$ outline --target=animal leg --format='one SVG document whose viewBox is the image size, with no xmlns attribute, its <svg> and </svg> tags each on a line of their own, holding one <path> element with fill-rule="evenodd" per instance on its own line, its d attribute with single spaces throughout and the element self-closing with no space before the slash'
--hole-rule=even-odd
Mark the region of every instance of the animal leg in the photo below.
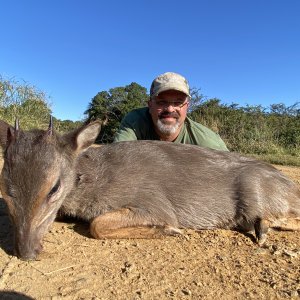
<svg viewBox="0 0 300 300">
<path fill-rule="evenodd" d="M 298 217 L 294 218 L 284 218 L 278 219 L 273 222 L 272 221 L 271 227 L 282 230 L 293 231 L 300 231 L 300 218 Z"/>
<path fill-rule="evenodd" d="M 255 233 L 259 246 L 263 246 L 265 242 L 267 237 L 267 233 L 270 227 L 270 223 L 268 220 L 262 219 L 257 219 L 255 223 L 254 224 Z"/>
<path fill-rule="evenodd" d="M 138 209 L 130 208 L 121 208 L 121 209 L 112 211 L 99 216 L 94 218 L 90 225 L 90 231 L 92 236 L 97 239 L 108 238 L 159 238 L 165 235 L 174 235 L 181 234 L 181 231 L 177 228 L 169 225 L 162 222 L 158 222 L 145 213 L 141 213 Z"/>
</svg>

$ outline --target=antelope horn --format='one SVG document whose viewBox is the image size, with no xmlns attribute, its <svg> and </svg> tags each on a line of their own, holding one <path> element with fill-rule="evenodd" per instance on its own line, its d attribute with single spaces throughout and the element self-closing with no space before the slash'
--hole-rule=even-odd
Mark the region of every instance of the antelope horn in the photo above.
<svg viewBox="0 0 300 300">
<path fill-rule="evenodd" d="M 49 124 L 48 131 L 49 135 L 52 135 L 53 131 L 53 118 L 51 114 L 50 116 Z"/>
<path fill-rule="evenodd" d="M 19 131 L 19 120 L 17 117 L 15 120 L 15 129 L 14 127 L 15 131 Z"/>
</svg>

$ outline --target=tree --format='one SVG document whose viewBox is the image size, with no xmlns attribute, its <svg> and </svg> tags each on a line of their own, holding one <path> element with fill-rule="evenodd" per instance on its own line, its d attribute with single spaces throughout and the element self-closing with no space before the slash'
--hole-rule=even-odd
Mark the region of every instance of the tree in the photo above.
<svg viewBox="0 0 300 300">
<path fill-rule="evenodd" d="M 108 143 L 113 141 L 113 137 L 116 131 L 120 125 L 121 120 L 127 113 L 133 109 L 145 106 L 149 97 L 147 93 L 147 89 L 138 84 L 134 82 L 124 87 L 117 87 L 113 88 L 108 91 L 101 91 L 94 97 L 92 99 L 88 106 L 88 108 L 85 112 L 88 121 L 99 119 L 104 123 L 99 136 L 96 142 L 104 143 Z"/>
<path fill-rule="evenodd" d="M 188 111 L 190 113 L 197 109 L 201 104 L 204 101 L 205 97 L 204 95 L 200 93 L 200 89 L 194 87 L 190 89 L 190 92 L 191 98 L 189 102 L 189 106 Z"/>
<path fill-rule="evenodd" d="M 55 130 L 61 133 L 65 133 L 78 128 L 82 126 L 84 123 L 83 121 L 79 121 L 63 120 L 58 119 L 54 118 L 53 119 Z"/>
<path fill-rule="evenodd" d="M 5 79 L 0 75 L 0 118 L 6 121 L 12 125 L 17 117 L 20 121 L 22 128 L 28 129 L 45 126 L 48 123 L 51 112 L 50 106 L 47 100 L 46 94 L 35 87 L 25 82 L 21 83 L 15 80 L 11 79 Z"/>
</svg>

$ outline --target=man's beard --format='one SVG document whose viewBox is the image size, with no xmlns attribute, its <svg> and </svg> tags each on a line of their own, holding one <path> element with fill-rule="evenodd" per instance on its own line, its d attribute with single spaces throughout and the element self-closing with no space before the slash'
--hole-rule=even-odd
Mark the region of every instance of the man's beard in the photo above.
<svg viewBox="0 0 300 300">
<path fill-rule="evenodd" d="M 157 127 L 160 132 L 164 135 L 167 136 L 171 136 L 169 135 L 175 134 L 178 129 L 180 125 L 179 121 L 178 120 L 178 115 L 176 114 L 177 115 L 170 113 L 164 113 L 160 115 L 157 121 Z M 176 123 L 174 124 L 166 124 L 162 121 L 165 119 L 160 117 L 163 115 L 171 115 L 176 119 Z"/>
</svg>

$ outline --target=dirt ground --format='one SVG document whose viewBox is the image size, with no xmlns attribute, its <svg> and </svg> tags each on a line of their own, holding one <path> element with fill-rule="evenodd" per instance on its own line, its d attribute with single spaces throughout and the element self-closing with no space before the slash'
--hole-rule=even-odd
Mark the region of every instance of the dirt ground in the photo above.
<svg viewBox="0 0 300 300">
<path fill-rule="evenodd" d="M 7 299 L 271 299 L 300 298 L 300 247 L 299 232 L 286 232 L 274 231 L 270 233 L 266 247 L 260 248 L 253 242 L 253 238 L 237 232 L 223 230 L 194 232 L 186 230 L 184 235 L 177 237 L 169 237 L 158 240 L 94 240 L 89 236 L 87 224 L 73 220 L 56 221 L 44 239 L 44 251 L 37 261 L 21 261 L 12 255 L 12 233 L 4 202 L 0 200 L 0 299 Z M 300 167 L 278 167 L 300 185 Z"/>
</svg>

